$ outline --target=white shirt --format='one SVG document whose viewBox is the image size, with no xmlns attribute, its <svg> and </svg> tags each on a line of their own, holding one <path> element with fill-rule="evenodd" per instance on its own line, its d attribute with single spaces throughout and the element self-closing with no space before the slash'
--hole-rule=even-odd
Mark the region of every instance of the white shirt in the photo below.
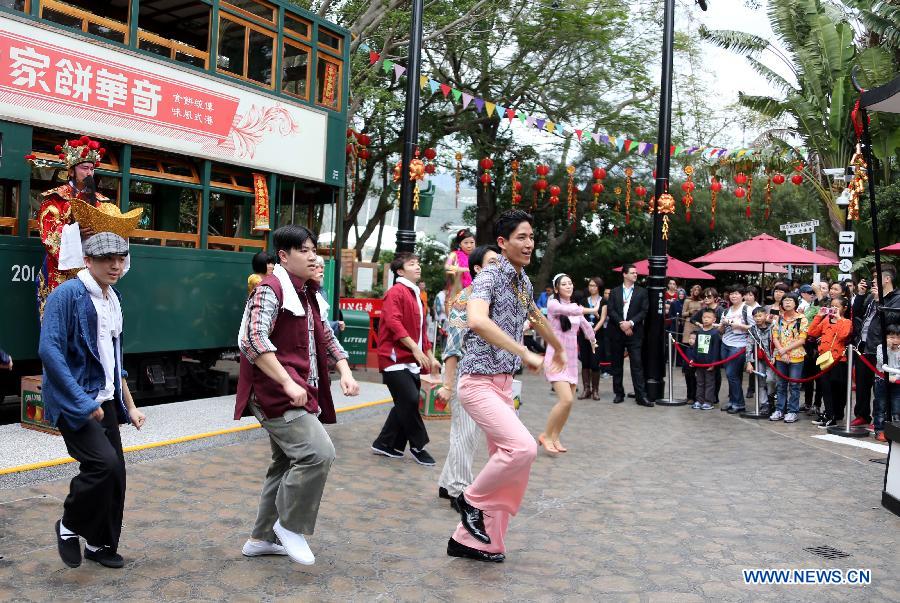
<svg viewBox="0 0 900 603">
<path fill-rule="evenodd" d="M 105 378 L 104 386 L 99 392 L 96 399 L 100 403 L 113 399 L 115 394 L 115 379 L 116 355 L 118 343 L 118 336 L 121 332 L 122 324 L 122 313 L 115 293 L 108 290 L 105 295 L 88 270 L 84 269 L 79 272 L 78 276 L 86 288 L 97 313 L 97 339 L 98 351 Z"/>
<path fill-rule="evenodd" d="M 722 336 L 722 343 L 731 347 L 738 347 L 742 348 L 746 347 L 747 339 L 747 332 L 734 329 L 731 325 L 727 325 Z M 746 324 L 743 318 L 745 305 L 743 302 L 737 307 L 730 306 L 722 318 L 723 322 L 730 319 L 736 324 Z M 749 320 L 750 314 L 748 309 L 747 314 Z"/>
<path fill-rule="evenodd" d="M 394 284 L 401 284 L 411 289 L 415 295 L 419 312 L 419 325 L 417 330 L 418 336 L 417 345 L 422 350 L 422 343 L 421 336 L 424 317 L 423 305 L 420 295 L 420 288 L 405 277 L 397 277 Z M 384 372 L 407 370 L 414 374 L 419 374 L 421 370 L 420 366 L 416 363 L 397 363 L 384 368 Z M 391 356 L 391 360 L 396 360 L 396 353 L 392 349 Z"/>
<path fill-rule="evenodd" d="M 634 285 L 626 288 L 623 284 L 623 319 L 629 322 L 632 326 L 634 325 L 633 321 L 628 320 L 627 317 L 634 291 Z"/>
</svg>

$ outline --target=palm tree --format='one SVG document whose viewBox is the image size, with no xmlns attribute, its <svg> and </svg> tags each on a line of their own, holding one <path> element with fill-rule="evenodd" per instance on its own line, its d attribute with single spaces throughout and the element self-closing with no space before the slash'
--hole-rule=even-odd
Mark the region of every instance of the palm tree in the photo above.
<svg viewBox="0 0 900 603">
<path fill-rule="evenodd" d="M 843 9 L 825 0 L 769 0 L 767 9 L 772 28 L 781 50 L 768 39 L 743 32 L 726 30 L 712 31 L 701 27 L 701 36 L 716 45 L 744 56 L 754 70 L 761 74 L 781 96 L 756 96 L 739 93 L 739 103 L 774 120 L 785 118 L 793 124 L 788 129 L 769 132 L 769 138 L 786 149 L 791 147 L 790 138 L 799 137 L 808 151 L 804 174 L 813 185 L 826 208 L 835 233 L 842 230 L 844 218 L 822 170 L 848 165 L 855 145 L 849 112 L 857 95 L 850 77 L 853 67 L 858 65 L 865 84 L 878 84 L 889 80 L 893 74 L 890 54 L 883 48 L 858 48 L 855 42 L 855 31 Z M 764 54 L 775 59 L 791 75 L 788 79 L 762 61 Z"/>
</svg>

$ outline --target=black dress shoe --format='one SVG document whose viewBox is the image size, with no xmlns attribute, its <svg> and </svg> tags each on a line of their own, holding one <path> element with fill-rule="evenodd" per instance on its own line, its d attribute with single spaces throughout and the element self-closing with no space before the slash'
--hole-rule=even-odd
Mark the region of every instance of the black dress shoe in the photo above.
<svg viewBox="0 0 900 603">
<path fill-rule="evenodd" d="M 448 540 L 447 551 L 448 556 L 473 559 L 486 562 L 503 562 L 506 556 L 502 553 L 492 553 L 472 548 L 464 545 L 451 538 Z"/>
<path fill-rule="evenodd" d="M 653 407 L 655 406 L 654 402 L 647 399 L 637 399 L 636 402 L 639 405 L 647 407 Z"/>
<path fill-rule="evenodd" d="M 99 547 L 96 551 L 92 551 L 85 546 L 84 555 L 86 559 L 94 561 L 108 568 L 116 568 L 116 569 L 124 567 L 124 560 L 122 556 L 115 553 L 108 547 Z"/>
<path fill-rule="evenodd" d="M 461 517 L 462 526 L 476 539 L 486 544 L 490 544 L 491 540 L 486 531 L 483 519 L 483 512 L 468 503 L 464 497 L 464 492 L 457 497 L 457 504 Z"/>
<path fill-rule="evenodd" d="M 75 568 L 81 565 L 82 559 L 79 539 L 78 536 L 64 539 L 60 535 L 60 530 L 61 520 L 58 520 L 55 525 L 55 530 L 57 538 L 58 550 L 60 557 L 64 564 L 71 568 Z"/>
<path fill-rule="evenodd" d="M 618 404 L 619 404 L 624 402 L 624 396 L 620 395 L 616 395 L 613 400 L 613 403 Z"/>
</svg>

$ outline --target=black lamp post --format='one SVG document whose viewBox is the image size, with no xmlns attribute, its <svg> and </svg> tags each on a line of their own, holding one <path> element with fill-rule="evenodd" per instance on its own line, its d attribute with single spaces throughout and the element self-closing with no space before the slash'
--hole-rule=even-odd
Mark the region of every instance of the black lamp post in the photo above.
<svg viewBox="0 0 900 603">
<path fill-rule="evenodd" d="M 412 10 L 407 72 L 407 90 L 404 119 L 403 142 L 401 157 L 400 186 L 400 195 L 396 252 L 413 252 L 415 248 L 416 236 L 414 228 L 413 195 L 413 183 L 409 178 L 409 167 L 414 155 L 418 139 L 419 85 L 423 23 L 422 18 L 424 0 L 412 0 Z"/>
</svg>

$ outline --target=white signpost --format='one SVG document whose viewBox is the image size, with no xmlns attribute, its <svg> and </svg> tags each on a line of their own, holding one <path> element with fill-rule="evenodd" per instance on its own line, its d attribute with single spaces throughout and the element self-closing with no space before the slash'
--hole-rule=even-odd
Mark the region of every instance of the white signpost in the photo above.
<svg viewBox="0 0 900 603">
<path fill-rule="evenodd" d="M 809 221 L 790 223 L 780 225 L 780 230 L 786 233 L 787 241 L 790 244 L 792 236 L 803 234 L 812 234 L 812 249 L 814 253 L 817 247 L 816 235 L 815 230 L 819 225 L 819 220 L 809 220 Z M 788 267 L 788 278 L 792 280 L 793 272 L 793 267 L 789 263 Z M 813 274 L 817 275 L 817 265 L 813 265 Z"/>
</svg>

